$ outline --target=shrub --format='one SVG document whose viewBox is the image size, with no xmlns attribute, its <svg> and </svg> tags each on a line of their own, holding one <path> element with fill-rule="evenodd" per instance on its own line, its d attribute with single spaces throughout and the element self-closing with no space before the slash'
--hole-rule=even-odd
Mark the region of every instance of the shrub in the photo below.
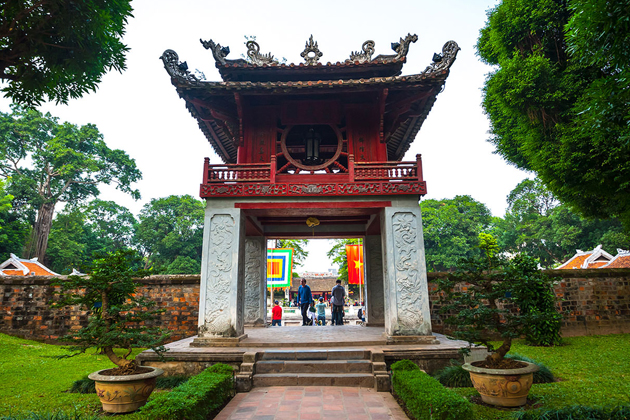
<svg viewBox="0 0 630 420">
<path fill-rule="evenodd" d="M 434 378 L 444 386 L 454 388 L 473 387 L 469 372 L 463 369 L 462 364 L 453 360 L 453 364 L 435 373 Z"/>
<path fill-rule="evenodd" d="M 418 420 L 430 419 L 449 420 L 464 420 L 473 419 L 472 404 L 452 391 L 444 387 L 437 381 L 409 361 L 403 360 L 392 365 L 392 386 L 395 393 L 400 399 L 411 414 Z"/>
<path fill-rule="evenodd" d="M 416 371 L 421 369 L 416 365 L 416 364 L 411 361 L 407 359 L 402 360 L 398 361 L 391 365 L 391 370 L 394 371 Z"/>
<path fill-rule="evenodd" d="M 210 413 L 223 405 L 233 394 L 234 387 L 233 380 L 233 373 L 234 369 L 230 366 L 222 364 L 217 364 L 192 377 L 185 383 L 175 388 L 171 392 L 160 394 L 150 400 L 145 406 L 140 409 L 142 413 L 153 419 L 160 420 L 178 420 L 184 418 L 188 420 L 205 420 Z"/>
<path fill-rule="evenodd" d="M 519 412 L 514 417 L 519 420 L 627 420 L 630 416 L 630 404 L 623 406 L 618 406 L 613 408 L 607 407 L 602 408 L 600 407 L 570 406 L 559 409 L 547 410 L 539 410 L 524 412 Z"/>
<path fill-rule="evenodd" d="M 87 377 L 85 377 L 74 382 L 68 392 L 72 393 L 91 394 L 96 393 L 95 382 Z M 161 389 L 172 389 L 186 382 L 190 378 L 185 376 L 169 376 L 167 377 L 160 377 L 156 378 L 156 388 Z"/>
</svg>

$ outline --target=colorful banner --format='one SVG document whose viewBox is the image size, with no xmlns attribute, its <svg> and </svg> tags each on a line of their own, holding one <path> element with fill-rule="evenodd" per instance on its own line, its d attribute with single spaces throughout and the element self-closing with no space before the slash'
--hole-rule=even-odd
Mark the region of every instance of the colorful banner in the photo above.
<svg viewBox="0 0 630 420">
<path fill-rule="evenodd" d="M 349 284 L 364 284 L 363 245 L 346 245 L 347 260 L 348 270 L 348 280 Z"/>
<path fill-rule="evenodd" d="M 271 248 L 267 250 L 267 288 L 271 288 L 290 287 L 291 283 L 293 260 L 293 249 L 289 248 Z"/>
</svg>

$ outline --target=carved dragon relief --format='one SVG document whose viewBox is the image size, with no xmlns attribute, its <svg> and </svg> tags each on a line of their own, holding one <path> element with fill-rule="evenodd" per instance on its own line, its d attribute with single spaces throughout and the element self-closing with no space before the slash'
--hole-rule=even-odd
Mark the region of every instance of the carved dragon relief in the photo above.
<svg viewBox="0 0 630 420">
<path fill-rule="evenodd" d="M 166 70 L 171 77 L 176 79 L 181 82 L 195 85 L 201 82 L 200 80 L 188 71 L 188 66 L 186 62 L 180 62 L 178 55 L 175 51 L 169 49 L 164 51 L 164 52 L 160 58 L 163 62 Z"/>
<path fill-rule="evenodd" d="M 379 62 L 384 63 L 389 62 L 395 60 L 393 59 L 399 60 L 405 57 L 408 53 L 410 44 L 418 41 L 418 37 L 415 33 L 414 35 L 409 34 L 403 39 L 401 37 L 399 42 L 395 42 L 391 44 L 391 48 L 397 53 L 394 55 L 380 55 L 375 58 L 372 62 Z"/>
<path fill-rule="evenodd" d="M 419 307 L 422 301 L 421 286 L 418 267 L 418 260 L 416 216 L 412 213 L 403 212 L 393 214 L 394 247 L 396 278 L 396 289 L 398 308 L 398 321 L 401 326 L 412 329 L 418 328 L 423 322 L 423 317 Z"/>
<path fill-rule="evenodd" d="M 429 74 L 449 69 L 455 61 L 458 51 L 461 49 L 455 41 L 449 41 L 445 43 L 442 49 L 442 54 L 434 54 L 433 63 L 426 68 L 423 72 L 423 74 Z"/>
<path fill-rule="evenodd" d="M 260 318 L 261 310 L 262 297 L 260 292 L 262 279 L 261 272 L 261 265 L 262 251 L 260 242 L 258 240 L 246 239 L 245 246 L 245 295 L 244 299 L 245 309 L 244 314 L 245 322 L 255 322 Z"/>
<path fill-rule="evenodd" d="M 211 219 L 209 255 L 210 253 L 210 265 L 209 270 L 210 278 L 207 285 L 205 320 L 205 331 L 215 335 L 231 335 L 232 326 L 229 311 L 229 302 L 231 291 L 231 273 L 233 265 L 232 257 L 235 226 L 235 221 L 230 215 L 216 214 Z"/>
<path fill-rule="evenodd" d="M 207 41 L 200 40 L 200 41 L 204 48 L 211 51 L 217 65 L 219 64 L 226 65 L 224 64 L 245 63 L 247 62 L 243 59 L 231 60 L 226 59 L 230 52 L 229 46 L 223 47 L 220 44 L 216 43 L 211 39 Z"/>
</svg>

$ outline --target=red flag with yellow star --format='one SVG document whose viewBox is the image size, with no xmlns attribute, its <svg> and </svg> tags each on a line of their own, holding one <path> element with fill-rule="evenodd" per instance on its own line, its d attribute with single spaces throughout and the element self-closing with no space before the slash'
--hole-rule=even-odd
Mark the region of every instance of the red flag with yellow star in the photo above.
<svg viewBox="0 0 630 420">
<path fill-rule="evenodd" d="M 346 249 L 348 266 L 348 280 L 349 284 L 364 284 L 363 249 L 363 245 L 346 245 Z"/>
</svg>

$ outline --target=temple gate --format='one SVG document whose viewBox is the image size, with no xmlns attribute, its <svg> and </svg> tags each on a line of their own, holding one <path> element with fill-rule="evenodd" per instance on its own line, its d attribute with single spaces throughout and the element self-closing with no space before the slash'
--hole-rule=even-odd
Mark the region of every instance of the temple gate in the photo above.
<svg viewBox="0 0 630 420">
<path fill-rule="evenodd" d="M 450 40 L 422 73 L 400 76 L 411 43 L 417 42 L 417 35 L 409 35 L 392 45 L 395 54 L 374 56 L 374 41 L 367 41 L 344 62 L 320 64 L 321 52 L 311 36 L 302 53 L 305 63 L 287 65 L 278 63 L 271 54 L 261 54 L 257 42 L 247 41 L 247 59 L 227 60 L 230 49 L 210 40 L 201 42 L 212 54 L 223 81 L 217 82 L 201 80 L 191 73 L 175 52 L 167 49 L 161 57 L 174 86 L 223 163 L 212 163 L 205 158 L 200 194 L 206 201 L 199 316 L 199 336 L 193 344 L 197 346 L 233 345 L 244 338 L 244 325 L 266 325 L 266 240 L 280 238 L 365 238 L 367 325 L 383 325 L 390 342 L 432 342 L 421 214 L 418 201 L 426 192 L 420 155 L 412 161 L 402 161 L 443 86 L 460 47 Z"/>
</svg>

